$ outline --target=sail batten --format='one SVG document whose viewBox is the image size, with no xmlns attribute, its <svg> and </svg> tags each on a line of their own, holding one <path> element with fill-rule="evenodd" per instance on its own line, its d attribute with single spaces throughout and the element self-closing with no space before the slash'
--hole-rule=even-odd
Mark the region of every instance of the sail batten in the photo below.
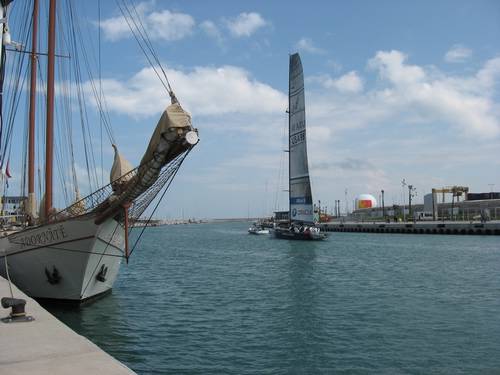
<svg viewBox="0 0 500 375">
<path fill-rule="evenodd" d="M 290 218 L 292 222 L 304 222 L 311 223 L 314 221 L 313 216 L 313 208 L 312 197 L 308 166 L 307 149 L 305 109 L 304 82 L 303 70 L 300 57 L 297 53 L 290 56 L 289 83 L 289 161 L 289 190 Z"/>
</svg>

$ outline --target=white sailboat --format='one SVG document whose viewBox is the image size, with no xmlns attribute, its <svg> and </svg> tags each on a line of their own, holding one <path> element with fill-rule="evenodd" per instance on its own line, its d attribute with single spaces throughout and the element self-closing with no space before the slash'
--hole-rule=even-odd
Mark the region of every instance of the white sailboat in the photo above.
<svg viewBox="0 0 500 375">
<path fill-rule="evenodd" d="M 138 167 L 132 168 L 115 149 L 115 158 L 111 174 L 110 183 L 82 199 L 76 190 L 77 202 L 58 212 L 53 206 L 52 172 L 53 166 L 54 80 L 56 0 L 50 0 L 49 7 L 47 82 L 47 105 L 44 203 L 37 215 L 36 209 L 34 184 L 34 106 L 30 101 L 30 121 L 28 147 L 28 198 L 24 208 L 25 216 L 20 226 L 3 229 L 0 233 L 0 275 L 7 277 L 7 267 L 10 278 L 19 288 L 32 297 L 63 301 L 82 302 L 111 290 L 118 274 L 121 262 L 127 260 L 130 254 L 128 235 L 135 222 L 164 187 L 168 187 L 185 158 L 198 142 L 197 130 L 192 127 L 190 115 L 184 111 L 168 85 L 172 103 L 164 111 L 151 138 L 147 149 Z M 8 46 L 12 45 L 7 24 L 8 18 L 7 10 L 14 5 L 8 0 L 1 0 L 0 13 L 4 17 L 0 27 L 1 53 L 5 54 Z M 33 0 L 31 62 L 35 63 L 37 59 L 37 48 L 38 0 Z M 32 64 L 31 85 L 31 101 L 35 97 L 36 72 Z M 0 55 L 0 62 L 5 63 L 5 57 Z M 0 71 L 6 72 L 4 65 Z"/>
<path fill-rule="evenodd" d="M 290 221 L 284 225 L 276 225 L 274 229 L 275 237 L 283 239 L 306 240 L 321 240 L 327 237 L 314 223 L 314 210 L 308 166 L 306 134 L 304 83 L 303 69 L 299 53 L 290 56 L 289 71 L 289 172 L 289 215 Z"/>
</svg>

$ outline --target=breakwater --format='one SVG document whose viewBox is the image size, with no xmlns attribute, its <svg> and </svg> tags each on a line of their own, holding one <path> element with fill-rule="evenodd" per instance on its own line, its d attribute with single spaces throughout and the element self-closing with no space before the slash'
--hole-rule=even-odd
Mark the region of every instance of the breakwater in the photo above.
<svg viewBox="0 0 500 375">
<path fill-rule="evenodd" d="M 410 222 L 396 222 L 392 223 L 380 222 L 337 222 L 323 223 L 320 225 L 322 230 L 329 232 L 344 232 L 379 233 L 396 233 L 419 234 L 437 234 L 460 235 L 500 235 L 500 221 L 481 222 L 447 221 L 432 221 Z"/>
</svg>

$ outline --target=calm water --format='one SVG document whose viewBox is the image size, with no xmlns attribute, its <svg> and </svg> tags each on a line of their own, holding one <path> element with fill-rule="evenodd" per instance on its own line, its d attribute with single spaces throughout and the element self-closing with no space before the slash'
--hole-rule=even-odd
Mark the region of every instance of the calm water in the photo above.
<svg viewBox="0 0 500 375">
<path fill-rule="evenodd" d="M 333 233 L 326 242 L 292 242 L 245 234 L 249 223 L 230 223 L 150 228 L 128 266 L 124 264 L 112 295 L 79 310 L 51 310 L 63 321 L 140 374 L 239 374 L 252 373 L 287 374 L 355 373 L 444 373 L 449 374 L 500 373 L 500 237 Z"/>
</svg>

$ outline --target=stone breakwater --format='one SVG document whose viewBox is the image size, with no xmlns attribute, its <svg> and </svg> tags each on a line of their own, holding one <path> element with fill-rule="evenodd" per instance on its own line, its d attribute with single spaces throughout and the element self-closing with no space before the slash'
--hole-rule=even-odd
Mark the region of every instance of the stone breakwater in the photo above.
<svg viewBox="0 0 500 375">
<path fill-rule="evenodd" d="M 375 222 L 336 222 L 324 223 L 320 225 L 322 230 L 329 232 L 349 232 L 372 233 L 393 233 L 416 234 L 437 234 L 460 235 L 500 235 L 500 221 L 492 221 L 483 223 L 479 222 L 434 221 L 430 222 L 399 222 L 395 223 Z"/>
</svg>

